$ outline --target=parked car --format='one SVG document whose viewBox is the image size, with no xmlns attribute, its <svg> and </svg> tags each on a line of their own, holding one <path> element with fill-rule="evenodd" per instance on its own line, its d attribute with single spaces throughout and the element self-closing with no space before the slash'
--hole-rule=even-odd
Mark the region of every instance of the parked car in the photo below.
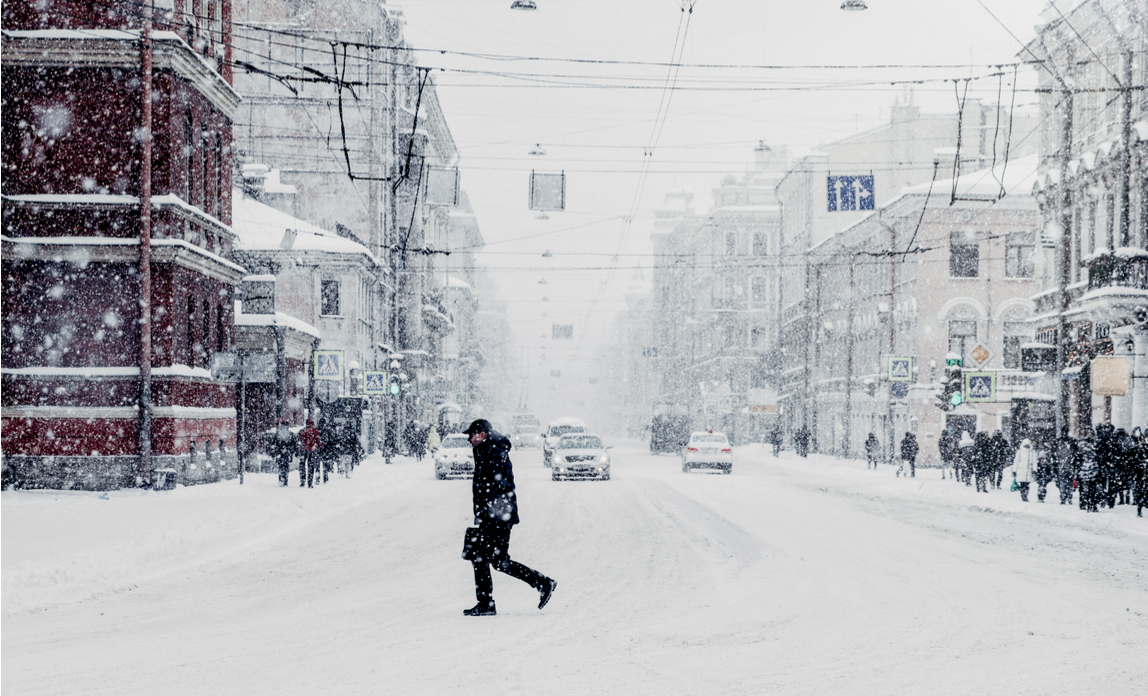
<svg viewBox="0 0 1148 696">
<path fill-rule="evenodd" d="M 597 478 L 604 481 L 610 479 L 610 457 L 600 437 L 593 434 L 576 433 L 564 435 L 560 438 L 553 453 L 552 481 L 575 478 Z"/>
<path fill-rule="evenodd" d="M 554 452 L 561 437 L 567 434 L 578 433 L 586 433 L 587 429 L 583 421 L 575 418 L 565 417 L 553 421 L 542 435 L 543 461 L 544 466 L 551 466 Z"/>
<path fill-rule="evenodd" d="M 467 478 L 473 477 L 474 467 L 473 450 L 467 435 L 458 433 L 449 435 L 442 439 L 441 445 L 434 455 L 434 460 L 436 479 L 442 480 L 452 476 Z"/>
<path fill-rule="evenodd" d="M 732 448 L 724 433 L 706 432 L 691 432 L 690 440 L 682 450 L 682 466 L 683 472 L 688 472 L 695 468 L 705 468 L 721 470 L 725 474 L 731 473 L 733 460 Z"/>
</svg>

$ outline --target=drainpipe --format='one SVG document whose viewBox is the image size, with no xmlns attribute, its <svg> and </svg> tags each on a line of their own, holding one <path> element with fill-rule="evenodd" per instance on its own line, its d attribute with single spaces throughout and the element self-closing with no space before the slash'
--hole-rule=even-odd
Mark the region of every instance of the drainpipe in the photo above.
<svg viewBox="0 0 1148 696">
<path fill-rule="evenodd" d="M 151 176 L 152 138 L 152 51 L 150 7 L 145 5 L 143 25 L 141 32 L 141 104 L 140 149 L 140 247 L 139 265 L 140 285 L 140 349 L 139 364 L 140 378 L 138 408 L 139 412 L 139 464 L 137 474 L 137 486 L 151 486 L 152 452 L 152 406 L 151 355 L 152 351 L 151 328 Z"/>
</svg>

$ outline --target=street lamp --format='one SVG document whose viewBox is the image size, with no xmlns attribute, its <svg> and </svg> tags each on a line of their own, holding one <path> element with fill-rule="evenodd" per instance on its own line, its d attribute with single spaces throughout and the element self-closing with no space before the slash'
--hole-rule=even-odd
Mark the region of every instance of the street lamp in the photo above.
<svg viewBox="0 0 1148 696">
<path fill-rule="evenodd" d="M 859 11 L 866 10 L 867 6 L 864 0 L 845 0 L 840 7 L 841 10 L 850 11 Z"/>
</svg>

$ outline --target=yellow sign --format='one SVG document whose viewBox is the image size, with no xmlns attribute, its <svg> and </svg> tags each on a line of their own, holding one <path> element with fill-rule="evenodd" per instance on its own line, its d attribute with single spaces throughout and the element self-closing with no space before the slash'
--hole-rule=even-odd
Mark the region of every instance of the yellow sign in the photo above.
<svg viewBox="0 0 1148 696">
<path fill-rule="evenodd" d="M 1090 372 L 1091 391 L 1096 395 L 1111 396 L 1124 396 L 1131 387 L 1131 365 L 1129 361 L 1122 357 L 1104 356 L 1095 358 L 1091 363 Z"/>
<path fill-rule="evenodd" d="M 759 414 L 776 414 L 779 408 L 775 405 L 748 405 L 748 413 Z"/>
</svg>

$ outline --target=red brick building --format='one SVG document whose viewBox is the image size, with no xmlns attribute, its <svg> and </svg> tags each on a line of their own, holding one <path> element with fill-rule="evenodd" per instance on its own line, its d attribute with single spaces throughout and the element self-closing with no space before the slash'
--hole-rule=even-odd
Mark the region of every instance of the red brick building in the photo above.
<svg viewBox="0 0 1148 696">
<path fill-rule="evenodd" d="M 213 480 L 234 470 L 235 398 L 233 387 L 211 381 L 210 355 L 232 345 L 234 291 L 245 271 L 231 260 L 234 235 L 230 227 L 232 177 L 231 126 L 240 99 L 229 83 L 230 0 L 177 0 L 159 3 L 146 32 L 143 3 L 14 0 L 3 7 L 2 252 L 2 402 L 4 477 L 20 485 L 96 489 L 147 483 L 155 469 L 175 468 L 184 482 Z"/>
</svg>

